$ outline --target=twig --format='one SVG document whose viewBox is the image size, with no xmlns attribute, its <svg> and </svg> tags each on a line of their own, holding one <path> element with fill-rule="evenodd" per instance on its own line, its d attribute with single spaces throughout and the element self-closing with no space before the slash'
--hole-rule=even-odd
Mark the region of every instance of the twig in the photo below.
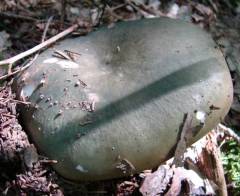
<svg viewBox="0 0 240 196">
<path fill-rule="evenodd" d="M 23 71 L 33 64 L 33 63 L 37 58 L 39 54 L 38 52 L 31 61 L 24 66 L 17 70 L 13 72 L 11 71 L 13 63 L 10 63 L 8 69 L 8 74 L 5 75 L 0 77 L 0 80 L 6 79 L 7 78 L 18 73 Z M 53 18 L 54 17 L 50 17 L 48 20 L 46 25 L 42 36 L 42 40 L 41 42 L 43 43 L 46 37 L 47 32 L 50 24 Z"/>
<path fill-rule="evenodd" d="M 157 13 L 154 11 L 148 8 L 143 4 L 140 3 L 139 5 L 134 2 L 135 1 L 129 0 L 125 0 L 125 2 L 133 8 L 140 13 L 145 17 L 147 17 L 147 14 L 150 14 L 156 16 L 163 16 L 163 14 L 161 12 Z"/>
<path fill-rule="evenodd" d="M 35 59 L 36 57 L 29 62 L 29 63 L 17 70 L 13 72 L 11 72 L 5 75 L 0 77 L 0 80 L 2 80 L 14 75 L 22 71 L 23 71 L 29 67 Z"/>
<path fill-rule="evenodd" d="M 2 113 L 1 115 L 12 118 L 16 118 L 16 116 L 14 115 Z"/>
<path fill-rule="evenodd" d="M 49 28 L 51 21 L 52 23 L 53 17 L 52 15 L 48 20 L 47 22 L 43 33 L 41 42 L 43 43 L 45 40 L 47 32 Z"/>
<path fill-rule="evenodd" d="M 13 99 L 7 99 L 9 100 L 5 101 L 5 103 L 10 101 L 14 102 L 28 105 L 32 103 L 31 102 L 27 102 Z M 0 98 L 0 100 L 4 100 L 4 98 Z"/>
<path fill-rule="evenodd" d="M 79 24 L 75 24 L 73 25 L 64 31 L 51 38 L 40 44 L 36 46 L 31 49 L 17 55 L 8 59 L 1 61 L 0 60 L 0 65 L 11 65 L 15 63 L 15 62 L 32 54 L 33 54 L 47 46 L 55 42 L 61 38 L 67 35 L 75 30 L 79 27 Z"/>
<path fill-rule="evenodd" d="M 120 4 L 114 7 L 111 7 L 112 11 L 117 11 L 115 10 L 120 9 L 126 6 L 127 5 L 129 5 L 127 3 L 124 3 Z"/>
<path fill-rule="evenodd" d="M 213 169 L 212 174 L 214 174 L 210 177 L 209 175 L 208 178 L 209 178 L 215 182 L 218 187 L 218 192 L 220 196 L 227 196 L 227 190 L 226 183 L 224 175 L 224 170 L 221 161 L 220 157 L 221 155 L 220 149 L 217 146 L 217 137 L 216 132 L 211 132 L 211 133 L 207 135 L 207 143 L 205 148 L 208 153 L 208 159 L 212 161 L 209 163 L 213 166 L 211 168 Z M 205 164 L 204 162 L 204 166 L 210 166 Z"/>
<path fill-rule="evenodd" d="M 44 159 L 46 160 L 39 160 L 39 162 L 44 163 L 58 163 L 58 161 L 56 160 L 50 160 L 46 159 L 48 160 Z"/>
<path fill-rule="evenodd" d="M 7 78 L 10 76 L 14 75 L 20 72 L 21 71 L 25 70 L 26 68 L 30 66 L 37 57 L 34 57 L 33 61 L 32 61 L 28 64 L 20 69 L 14 72 L 11 72 L 12 65 L 17 61 L 23 58 L 35 53 L 36 52 L 49 45 L 55 42 L 59 39 L 67 35 L 72 32 L 76 29 L 77 29 L 79 25 L 77 24 L 75 24 L 64 31 L 49 39 L 36 46 L 31 49 L 17 55 L 8 59 L 1 61 L 0 60 L 0 65 L 7 65 L 9 66 L 8 70 L 8 74 L 4 75 L 5 76 L 0 77 L 0 80 Z M 36 56 L 38 56 L 37 54 Z"/>
<path fill-rule="evenodd" d="M 191 119 L 189 118 L 189 114 L 185 114 L 184 117 L 182 126 L 180 131 L 181 131 L 180 137 L 178 141 L 174 156 L 173 164 L 177 167 L 181 167 L 183 164 L 183 159 L 184 153 L 187 147 L 187 143 L 189 139 L 190 135 L 189 133 L 190 129 L 189 124 L 191 124 Z"/>
<path fill-rule="evenodd" d="M 56 57 L 69 60 L 70 61 L 72 61 L 71 57 L 68 56 L 68 54 L 66 54 L 63 52 L 59 50 L 55 49 L 54 48 L 54 52 L 53 56 Z"/>
<path fill-rule="evenodd" d="M 107 5 L 107 3 L 109 2 L 105 1 L 104 1 L 103 5 L 104 3 L 102 10 L 100 15 L 99 13 L 98 20 L 98 21 L 96 25 L 94 26 L 99 27 L 100 24 L 105 12 Z M 99 9 L 99 8 L 98 7 L 98 9 Z"/>
<path fill-rule="evenodd" d="M 146 16 L 146 12 L 144 11 L 140 8 L 138 8 L 140 7 L 136 5 L 130 0 L 126 0 L 126 3 L 132 7 L 133 8 L 140 13 L 145 17 Z"/>
<path fill-rule="evenodd" d="M 68 50 L 64 50 L 64 52 L 69 53 L 75 55 L 81 56 L 81 54 L 73 51 Z"/>
<path fill-rule="evenodd" d="M 68 50 L 64 50 L 65 53 L 69 56 L 72 61 L 75 61 L 75 56 L 81 56 L 81 54 L 79 53 Z"/>
<path fill-rule="evenodd" d="M 10 101 L 22 104 L 29 105 L 32 103 L 30 102 L 23 101 L 11 99 Z"/>
<path fill-rule="evenodd" d="M 240 137 L 231 129 L 227 127 L 222 124 L 219 124 L 217 128 L 218 128 L 219 131 L 223 131 L 225 134 L 231 137 L 238 142 L 239 146 L 240 144 Z"/>
<path fill-rule="evenodd" d="M 109 12 L 110 15 L 114 17 L 118 20 L 122 20 L 124 18 L 116 14 L 115 13 L 112 9 L 112 8 L 107 5 L 105 9 L 105 11 Z"/>
</svg>

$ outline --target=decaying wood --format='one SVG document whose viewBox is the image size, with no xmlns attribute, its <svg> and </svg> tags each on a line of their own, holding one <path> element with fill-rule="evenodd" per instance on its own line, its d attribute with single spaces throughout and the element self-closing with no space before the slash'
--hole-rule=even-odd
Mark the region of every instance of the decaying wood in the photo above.
<svg viewBox="0 0 240 196">
<path fill-rule="evenodd" d="M 182 191 L 191 195 L 198 194 L 203 195 L 210 192 L 212 194 L 214 194 L 214 190 L 210 187 L 206 187 L 205 183 L 205 179 L 201 178 L 196 171 L 189 169 L 185 169 L 183 166 L 184 164 L 187 147 L 194 134 L 194 132 L 198 130 L 201 126 L 192 127 L 192 118 L 189 114 L 185 114 L 181 128 L 180 132 L 181 134 L 175 151 L 174 158 L 168 161 L 166 165 L 161 165 L 158 170 L 146 176 L 140 189 L 140 192 L 145 196 L 153 196 L 165 193 L 166 196 L 177 195 L 183 192 Z M 183 182 L 188 188 L 188 190 L 183 190 Z M 201 145 L 201 141 L 199 144 L 201 148 L 206 147 Z"/>
<path fill-rule="evenodd" d="M 205 148 L 202 149 L 202 153 L 199 155 L 197 163 L 198 166 L 207 178 L 213 181 L 218 187 L 218 191 L 220 196 L 227 196 L 227 189 L 224 174 L 224 170 L 221 162 L 220 155 L 220 151 L 218 147 L 217 146 L 217 138 L 216 133 L 213 131 L 206 136 L 206 143 L 207 141 Z"/>
<path fill-rule="evenodd" d="M 221 128 L 225 130 L 229 129 L 220 124 L 217 128 L 208 134 L 200 140 L 193 144 L 191 148 L 186 149 L 187 140 L 191 135 L 188 131 L 192 130 L 191 126 L 191 120 L 187 114 L 183 123 L 181 135 L 180 139 L 177 146 L 174 159 L 167 161 L 166 165 L 162 165 L 154 172 L 146 176 L 140 188 L 140 192 L 144 195 L 155 195 L 159 194 L 164 193 L 169 196 L 183 193 L 192 194 L 198 194 L 203 195 L 207 194 L 214 195 L 217 191 L 219 196 L 227 196 L 227 189 L 224 174 L 224 172 L 220 157 L 220 151 L 217 142 L 218 136 L 217 131 Z M 180 167 L 178 166 L 184 164 L 189 166 L 189 168 Z M 188 186 L 188 191 L 182 188 L 186 186 Z M 188 164 L 194 164 L 194 167 Z"/>
<path fill-rule="evenodd" d="M 185 152 L 187 148 L 187 144 L 189 140 L 190 139 L 192 138 L 191 127 L 191 120 L 189 115 L 187 114 L 185 114 L 183 121 L 182 129 L 180 131 L 181 134 L 180 137 L 179 141 L 178 141 L 174 156 L 173 164 L 177 167 L 182 167 L 183 165 L 184 152 Z"/>
<path fill-rule="evenodd" d="M 217 126 L 217 130 L 219 131 L 223 131 L 227 136 L 231 137 L 236 141 L 237 141 L 240 146 L 240 137 L 231 129 L 223 125 L 224 124 L 220 124 Z"/>
</svg>

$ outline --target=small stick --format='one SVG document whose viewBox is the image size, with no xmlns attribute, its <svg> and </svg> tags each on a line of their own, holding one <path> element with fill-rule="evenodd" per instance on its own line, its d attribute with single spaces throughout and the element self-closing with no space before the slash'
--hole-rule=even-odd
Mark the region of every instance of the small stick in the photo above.
<svg viewBox="0 0 240 196">
<path fill-rule="evenodd" d="M 183 165 L 184 153 L 187 147 L 187 144 L 192 135 L 191 136 L 191 132 L 190 128 L 192 121 L 188 113 L 187 113 L 184 115 L 183 124 L 181 128 L 181 134 L 177 144 L 177 146 L 175 150 L 174 158 L 173 163 L 176 167 L 182 167 Z"/>
<path fill-rule="evenodd" d="M 76 55 L 82 56 L 80 55 L 82 54 L 72 51 L 68 50 L 64 50 L 64 52 L 69 53 Z"/>
<path fill-rule="evenodd" d="M 240 144 L 240 137 L 231 129 L 227 127 L 222 124 L 218 124 L 217 129 L 218 127 L 218 130 L 223 132 L 227 135 L 231 137 L 238 142 L 239 146 Z"/>
<path fill-rule="evenodd" d="M 111 7 L 112 11 L 116 11 L 116 10 L 124 7 L 128 4 L 127 3 L 124 3 L 120 4 L 114 7 Z"/>
<path fill-rule="evenodd" d="M 26 102 L 18 100 L 12 99 L 7 99 L 9 100 L 5 101 L 5 103 L 10 101 L 14 102 L 28 105 L 32 103 L 30 102 Z M 0 98 L 0 100 L 4 100 L 4 98 Z"/>
<path fill-rule="evenodd" d="M 99 11 L 98 12 L 98 21 L 96 25 L 97 28 L 100 24 L 105 12 L 107 4 L 107 1 L 104 1 L 104 5 L 103 6 L 102 11 L 99 15 Z M 99 10 L 99 6 L 98 9 Z"/>
<path fill-rule="evenodd" d="M 51 16 L 48 20 L 43 33 L 41 42 L 43 43 L 45 40 L 47 32 L 49 28 L 50 24 L 53 19 L 53 16 Z"/>
<path fill-rule="evenodd" d="M 10 101 L 22 104 L 29 105 L 32 103 L 30 102 L 23 101 L 17 100 L 15 100 L 11 99 Z"/>
<path fill-rule="evenodd" d="M 20 72 L 23 71 L 29 67 L 35 59 L 35 58 L 28 63 L 28 64 L 13 72 L 11 72 L 5 75 L 0 77 L 0 80 L 6 79 L 7 78 Z"/>
<path fill-rule="evenodd" d="M 17 61 L 30 55 L 37 52 L 38 51 L 45 47 L 50 45 L 51 44 L 55 42 L 61 38 L 67 35 L 75 30 L 79 27 L 79 24 L 75 24 L 73 25 L 64 31 L 51 38 L 40 44 L 39 44 L 31 49 L 17 55 L 8 59 L 1 61 L 0 60 L 0 65 L 11 65 Z"/>
<path fill-rule="evenodd" d="M 44 159 L 46 160 L 41 160 L 38 162 L 45 163 L 58 163 L 58 161 L 56 160 L 50 160 L 46 159 L 48 160 Z"/>
<path fill-rule="evenodd" d="M 125 2 L 132 7 L 142 14 L 145 18 L 146 14 L 146 13 L 156 16 L 164 16 L 164 14 L 159 11 L 160 12 L 155 12 L 155 11 L 150 9 L 145 5 L 141 3 L 138 5 L 131 0 L 126 0 Z"/>
<path fill-rule="evenodd" d="M 46 35 L 50 24 L 53 18 L 52 15 L 48 20 L 45 28 L 43 33 L 41 42 L 42 44 L 45 40 Z M 8 67 L 8 74 L 5 76 L 8 77 L 12 75 L 12 69 L 13 63 L 10 63 Z M 34 60 L 30 63 L 32 64 L 37 57 L 38 57 L 39 53 L 34 57 Z M 4 78 L 0 78 L 0 80 L 5 78 L 3 77 Z M 30 66 L 29 64 L 28 68 Z M 14 74 L 16 74 L 15 72 Z"/>
<path fill-rule="evenodd" d="M 1 115 L 12 118 L 15 118 L 16 116 L 10 114 L 2 113 Z"/>
<path fill-rule="evenodd" d="M 68 55 L 61 51 L 56 49 L 54 49 L 54 54 L 53 55 L 54 57 L 58 57 L 64 59 L 66 59 L 72 61 L 72 60 Z"/>
<path fill-rule="evenodd" d="M 45 28 L 43 34 L 41 42 L 43 43 L 45 40 L 46 34 L 50 24 L 53 18 L 52 15 L 48 20 Z M 8 74 L 5 76 L 8 77 L 10 76 L 13 75 L 12 73 L 12 69 L 13 63 L 9 63 L 8 68 Z M 26 67 L 28 67 L 35 61 L 39 54 L 39 52 L 33 59 L 33 61 Z M 2 78 L 0 78 L 0 80 L 6 78 L 4 77 Z M 14 74 L 16 74 L 15 71 Z"/>
<path fill-rule="evenodd" d="M 23 58 L 32 54 L 40 50 L 46 46 L 51 44 L 75 30 L 78 26 L 78 24 L 76 24 L 72 26 L 64 31 L 40 44 L 27 51 L 26 51 L 8 59 L 1 61 L 0 60 L 0 65 L 4 65 L 8 64 L 9 68 L 8 69 L 8 74 L 5 75 L 0 77 L 0 81 L 1 80 L 5 79 L 22 71 L 23 71 L 33 64 L 32 63 L 36 60 L 37 56 L 38 58 L 39 53 L 34 56 L 34 57 L 28 64 L 13 72 L 11 71 L 13 63 L 14 63 L 22 58 Z M 52 19 L 52 17 L 50 17 L 47 24 L 42 37 L 42 40 L 43 42 L 46 36 L 47 30 L 49 26 Z"/>
<path fill-rule="evenodd" d="M 75 61 L 75 57 L 76 55 L 81 56 L 81 54 L 79 53 L 73 52 L 69 50 L 64 50 L 65 53 L 70 57 L 72 61 Z"/>
<path fill-rule="evenodd" d="M 8 74 L 5 75 L 0 77 L 0 80 L 2 80 L 6 78 L 16 74 L 20 72 L 25 70 L 26 69 L 30 66 L 32 65 L 32 64 L 37 58 L 39 54 L 38 52 L 34 57 L 29 63 L 17 70 L 13 72 L 11 71 L 12 67 L 12 63 L 10 64 L 9 65 L 8 70 Z M 46 35 L 48 29 L 51 21 L 52 21 L 53 17 L 50 17 L 48 20 L 48 21 L 44 30 L 42 38 L 42 42 L 44 42 Z"/>
</svg>

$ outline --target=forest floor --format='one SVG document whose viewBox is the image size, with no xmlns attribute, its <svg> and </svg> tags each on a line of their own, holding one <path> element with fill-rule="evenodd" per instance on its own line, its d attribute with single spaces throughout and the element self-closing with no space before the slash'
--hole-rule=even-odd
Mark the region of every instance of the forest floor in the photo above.
<svg viewBox="0 0 240 196">
<path fill-rule="evenodd" d="M 207 30 L 218 44 L 222 51 L 225 57 L 232 75 L 234 86 L 234 101 L 230 111 L 223 123 L 227 126 L 240 131 L 240 103 L 239 105 L 240 88 L 240 4 L 237 5 L 235 1 L 186 1 L 182 0 L 176 1 L 141 0 L 93 1 L 80 1 L 70 0 L 66 1 L 44 0 L 2 0 L 0 3 L 0 60 L 9 58 L 25 51 L 41 43 L 43 38 L 47 39 L 61 32 L 73 24 L 78 20 L 82 25 L 69 36 L 81 36 L 103 25 L 113 26 L 117 21 L 135 20 L 143 18 L 162 17 L 164 16 L 189 21 Z M 8 74 L 8 67 L 0 67 L 0 77 L 6 74 L 6 78 L 1 79 L 0 94 L 0 121 L 1 125 L 0 134 L 0 192 L 4 195 L 87 195 L 91 194 L 98 195 L 141 195 L 141 188 L 143 179 L 150 171 L 127 178 L 102 182 L 75 184 L 67 181 L 54 172 L 51 167 L 51 163 L 55 160 L 48 160 L 46 157 L 38 155 L 34 146 L 19 123 L 17 105 L 26 103 L 18 101 L 11 89 L 11 85 L 16 74 Z M 12 72 L 17 71 L 29 61 L 26 57 L 17 62 L 12 68 Z M 235 186 L 233 186 L 231 180 L 227 176 L 226 170 L 226 180 L 229 193 L 236 193 Z M 169 186 L 166 185 L 164 193 L 168 192 Z M 32 162 L 36 162 L 33 167 L 28 167 Z M 46 25 L 49 25 L 45 36 Z M 224 136 L 224 138 L 233 138 Z M 240 192 L 240 183 L 238 188 Z M 186 189 L 185 193 L 189 193 Z"/>
</svg>

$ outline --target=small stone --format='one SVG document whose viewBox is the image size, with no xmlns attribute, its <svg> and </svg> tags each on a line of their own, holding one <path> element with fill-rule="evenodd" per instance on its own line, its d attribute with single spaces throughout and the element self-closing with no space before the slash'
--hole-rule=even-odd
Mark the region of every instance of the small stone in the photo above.
<svg viewBox="0 0 240 196">
<path fill-rule="evenodd" d="M 54 118 L 55 119 L 56 119 L 62 115 L 63 113 L 62 109 L 61 111 L 60 109 Z"/>
<path fill-rule="evenodd" d="M 77 137 L 78 139 L 81 138 L 82 134 L 81 133 L 77 133 Z"/>
<path fill-rule="evenodd" d="M 40 80 L 40 84 L 43 85 L 47 82 L 46 81 L 44 78 Z"/>
<path fill-rule="evenodd" d="M 44 99 L 45 96 L 43 94 L 39 94 L 41 95 L 39 96 L 41 100 Z"/>
<path fill-rule="evenodd" d="M 206 113 L 202 111 L 197 111 L 196 114 L 196 119 L 200 121 L 200 123 L 204 124 L 206 119 Z"/>
<path fill-rule="evenodd" d="M 77 81 L 74 86 L 76 87 L 80 86 L 80 81 Z"/>
<path fill-rule="evenodd" d="M 46 100 L 46 102 L 48 102 L 52 100 L 51 96 L 50 98 L 49 96 Z"/>
<path fill-rule="evenodd" d="M 62 115 L 63 113 L 62 109 L 61 111 L 60 109 L 58 112 L 58 115 Z"/>
<path fill-rule="evenodd" d="M 121 51 L 120 46 L 117 46 L 117 52 L 120 52 Z"/>
</svg>

